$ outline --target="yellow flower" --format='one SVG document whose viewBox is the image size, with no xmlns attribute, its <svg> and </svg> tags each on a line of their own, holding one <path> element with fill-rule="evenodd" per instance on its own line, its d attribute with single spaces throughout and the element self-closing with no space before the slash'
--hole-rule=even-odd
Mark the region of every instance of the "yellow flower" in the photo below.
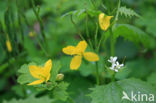
<svg viewBox="0 0 156 103">
<path fill-rule="evenodd" d="M 52 66 L 52 61 L 50 58 L 44 65 L 43 67 L 34 65 L 30 65 L 29 68 L 30 74 L 35 78 L 40 80 L 32 81 L 34 82 L 27 84 L 30 85 L 36 85 L 40 84 L 44 82 L 47 82 L 50 78 L 50 73 Z"/>
<path fill-rule="evenodd" d="M 11 43 L 9 39 L 6 40 L 6 45 L 9 52 L 12 52 L 12 48 Z"/>
<path fill-rule="evenodd" d="M 74 56 L 71 61 L 70 66 L 71 70 L 76 70 L 80 67 L 82 59 L 82 55 L 86 60 L 93 62 L 94 61 L 98 61 L 99 59 L 98 55 L 92 52 L 85 52 L 86 48 L 87 48 L 87 44 L 86 41 L 80 41 L 76 47 L 72 46 L 68 46 L 64 48 L 63 47 L 63 52 L 68 55 L 74 55 Z"/>
<path fill-rule="evenodd" d="M 99 16 L 99 24 L 102 30 L 105 30 L 103 31 L 107 30 L 110 25 L 110 21 L 113 16 L 107 16 L 103 13 L 100 13 Z"/>
</svg>

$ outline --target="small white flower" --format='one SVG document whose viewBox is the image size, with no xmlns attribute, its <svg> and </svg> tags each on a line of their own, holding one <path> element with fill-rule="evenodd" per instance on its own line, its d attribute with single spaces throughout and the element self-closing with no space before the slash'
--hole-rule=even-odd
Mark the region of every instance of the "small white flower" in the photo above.
<svg viewBox="0 0 156 103">
<path fill-rule="evenodd" d="M 110 67 L 110 69 L 116 71 L 114 72 L 119 72 L 117 71 L 125 65 L 123 64 L 119 64 L 118 60 L 117 62 L 117 57 L 112 57 L 111 55 L 110 60 L 107 61 L 109 62 L 113 65 Z"/>
<path fill-rule="evenodd" d="M 119 64 L 118 60 L 116 63 L 116 68 L 119 69 L 125 65 L 123 64 Z"/>
<path fill-rule="evenodd" d="M 118 72 L 118 69 L 114 69 L 115 72 Z"/>
<path fill-rule="evenodd" d="M 114 62 L 110 68 L 112 70 L 114 70 L 116 66 L 116 64 Z"/>
<path fill-rule="evenodd" d="M 110 60 L 107 61 L 113 64 L 115 64 L 115 63 L 117 59 L 116 55 L 115 57 L 112 57 L 111 55 Z"/>
</svg>

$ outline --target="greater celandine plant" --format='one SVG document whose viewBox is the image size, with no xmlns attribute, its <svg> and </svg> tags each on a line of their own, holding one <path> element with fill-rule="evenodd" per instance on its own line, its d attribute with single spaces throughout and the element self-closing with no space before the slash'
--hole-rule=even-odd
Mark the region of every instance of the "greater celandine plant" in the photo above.
<svg viewBox="0 0 156 103">
<path fill-rule="evenodd" d="M 92 52 L 87 52 L 85 51 L 87 47 L 87 43 L 83 36 L 81 34 L 81 37 L 83 40 L 79 42 L 77 46 L 71 46 L 71 45 L 66 47 L 62 49 L 63 53 L 67 54 L 68 55 L 74 56 L 71 61 L 70 64 L 70 69 L 72 70 L 76 70 L 80 67 L 82 60 L 82 56 L 83 58 L 90 62 L 96 62 L 96 77 L 97 85 L 101 84 L 100 83 L 99 79 L 100 75 L 98 68 L 98 62 L 100 58 L 99 57 L 97 54 L 101 54 L 99 53 L 99 49 L 101 45 L 103 39 L 103 35 L 98 42 L 97 37 L 97 33 L 96 31 L 95 38 L 95 44 L 97 44 L 95 50 L 96 53 Z M 30 65 L 28 66 L 29 70 L 30 73 L 32 77 L 39 79 L 30 83 L 27 85 L 36 85 L 44 83 L 46 84 L 50 79 L 52 66 L 52 60 L 50 59 L 43 65 L 45 66 Z M 111 19 L 115 17 L 113 16 L 108 16 L 104 13 L 100 13 L 98 18 L 99 22 L 99 25 L 101 29 L 105 32 L 108 30 L 110 30 L 111 36 L 111 55 L 114 56 L 114 42 L 113 37 L 112 28 L 116 22 L 118 18 L 119 13 L 117 10 L 114 21 L 112 22 L 111 23 Z M 110 57 L 110 60 L 107 60 L 113 65 L 109 68 L 112 70 L 116 72 L 122 67 L 123 67 L 123 64 L 119 64 L 119 63 L 120 62 L 116 61 L 117 57 Z M 46 40 L 45 34 L 43 29 L 43 25 L 38 13 L 35 8 L 34 2 L 35 1 L 31 0 L 31 2 L 33 6 L 33 10 L 40 23 L 43 38 L 45 42 Z M 93 47 L 94 42 L 91 42 L 90 40 L 88 41 L 91 47 Z M 62 80 L 62 76 L 58 74 L 55 78 L 57 77 L 57 78 L 61 77 L 60 80 Z M 34 36 L 32 32 L 30 32 L 29 35 L 30 37 Z M 120 2 L 119 0 L 118 7 L 119 9 L 120 3 Z M 9 43 L 7 45 L 8 48 L 10 48 Z M 40 41 L 39 44 L 41 45 Z M 45 51 L 47 51 L 43 49 L 45 48 L 42 49 Z"/>
<path fill-rule="evenodd" d="M 52 60 L 50 59 L 44 63 L 39 64 L 39 65 L 32 63 L 23 65 L 19 71 L 22 74 L 26 75 L 30 77 L 28 80 L 24 81 L 24 77 L 20 76 L 19 75 L 18 82 L 22 84 L 26 84 L 30 86 L 38 87 L 43 88 L 50 91 L 55 91 L 54 93 L 60 92 L 61 87 L 65 87 L 65 91 L 64 91 L 63 91 L 65 95 L 65 101 L 67 98 L 72 102 L 70 103 L 74 103 L 73 101 L 67 93 L 65 92 L 68 85 L 69 84 L 63 81 L 64 76 L 63 74 L 59 74 L 60 65 L 57 63 L 53 63 L 54 67 L 52 67 Z M 85 39 L 80 33 L 80 35 L 82 39 L 76 46 L 72 46 L 72 44 L 68 46 L 63 48 L 62 51 L 65 54 L 73 56 L 73 57 L 69 64 L 71 70 L 78 70 L 82 62 L 83 58 L 88 61 L 91 62 L 95 62 L 96 64 L 96 68 L 95 66 L 96 72 L 96 84 L 98 85 L 102 84 L 100 83 L 100 79 L 101 75 L 99 71 L 98 64 L 100 60 L 100 52 L 99 50 L 101 46 L 105 34 L 103 34 L 100 39 L 99 41 L 97 37 L 97 30 L 96 29 L 95 40 L 94 42 L 89 39 L 89 40 Z M 98 13 L 98 17 L 96 19 L 98 20 L 101 30 L 105 33 L 108 31 L 109 31 L 110 35 L 110 44 L 111 42 L 110 49 L 110 58 L 107 62 L 111 63 L 111 67 L 108 68 L 114 72 L 114 73 L 112 76 L 112 84 L 115 85 L 117 84 L 113 84 L 115 81 L 115 74 L 121 70 L 124 65 L 123 62 L 121 65 L 118 60 L 117 62 L 117 58 L 115 55 L 115 42 L 117 38 L 114 37 L 113 31 L 113 27 L 115 26 L 118 19 L 120 4 L 120 0 L 118 2 L 118 4 L 117 9 L 115 15 L 108 16 L 107 14 L 102 12 Z M 33 5 L 33 10 L 35 14 L 38 18 L 40 22 L 40 26 L 42 27 L 43 26 L 40 17 L 39 19 L 38 11 L 37 13 L 34 4 Z M 45 43 L 46 41 L 45 35 L 43 28 L 40 30 L 43 30 L 42 33 Z M 87 46 L 88 46 L 94 50 L 92 51 L 86 51 Z M 95 45 L 97 46 L 94 48 L 92 48 L 94 44 Z M 8 49 L 9 47 L 9 42 L 7 45 Z M 104 103 L 102 102 L 95 102 L 98 103 Z M 30 0 L 33 2 L 31 3 L 34 3 L 33 0 Z M 72 22 L 75 24 L 73 20 Z M 43 51 L 45 48 L 44 46 Z M 87 32 L 86 35 L 88 35 Z M 29 35 L 32 36 L 32 35 L 33 34 Z M 57 88 L 56 90 L 54 89 Z"/>
</svg>

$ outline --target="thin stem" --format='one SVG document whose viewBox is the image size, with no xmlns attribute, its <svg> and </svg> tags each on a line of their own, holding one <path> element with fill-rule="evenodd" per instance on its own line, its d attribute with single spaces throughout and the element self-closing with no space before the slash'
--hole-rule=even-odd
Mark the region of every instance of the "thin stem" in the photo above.
<svg viewBox="0 0 156 103">
<path fill-rule="evenodd" d="M 117 11 L 115 19 L 116 22 L 118 19 L 119 12 L 120 4 L 120 0 L 118 0 L 118 4 Z"/>
<path fill-rule="evenodd" d="M 119 12 L 120 4 L 120 0 L 118 0 L 118 4 L 115 18 L 110 27 L 110 31 L 111 39 L 111 56 L 114 56 L 115 54 L 115 46 L 114 48 L 115 44 L 115 40 L 112 29 L 113 25 L 115 24 L 118 19 Z"/>
<path fill-rule="evenodd" d="M 16 0 L 16 4 L 18 13 L 18 22 L 21 34 L 21 39 L 24 44 L 24 32 L 22 26 L 21 13 L 20 9 L 21 11 L 19 4 L 18 5 L 18 0 Z"/>
<path fill-rule="evenodd" d="M 39 15 L 40 8 L 38 6 L 38 10 L 36 10 L 34 0 L 31 0 L 33 11 L 36 16 L 36 17 L 40 24 L 41 36 L 42 34 L 43 39 L 46 49 L 48 49 L 48 45 L 46 39 L 47 41 L 46 37 L 43 24 L 41 17 Z M 43 49 L 45 53 L 46 55 L 47 53 L 47 57 L 49 55 L 47 51 L 49 50 L 45 51 L 47 50 Z M 40 44 L 39 45 L 41 46 L 41 43 L 39 41 Z"/>
<path fill-rule="evenodd" d="M 114 56 L 115 54 L 115 40 L 112 29 L 113 25 L 117 22 L 119 13 L 120 4 L 120 0 L 118 0 L 118 5 L 115 18 L 110 27 L 111 43 L 111 56 Z M 114 71 L 114 74 L 112 76 L 112 82 L 116 81 L 115 80 L 115 77 L 116 73 Z"/>
<path fill-rule="evenodd" d="M 117 22 L 119 14 L 120 2 L 121 4 L 120 0 L 118 0 L 118 4 L 117 8 L 116 15 L 114 20 L 110 26 L 111 27 Z"/>
<path fill-rule="evenodd" d="M 39 45 L 47 57 L 49 57 L 48 53 L 47 53 L 42 44 L 38 38 L 36 38 Z"/>
<path fill-rule="evenodd" d="M 99 42 L 97 46 L 97 53 L 99 51 L 100 47 L 100 46 L 105 35 L 103 33 L 102 37 L 101 37 Z"/>
<path fill-rule="evenodd" d="M 71 17 L 71 21 L 78 32 L 79 35 L 82 40 L 85 40 L 80 31 L 78 27 L 74 21 L 73 18 L 72 14 Z"/>
<path fill-rule="evenodd" d="M 46 42 L 46 36 L 45 35 L 43 23 L 39 15 L 39 12 L 36 10 L 34 0 L 31 0 L 33 11 L 36 16 L 36 17 L 40 24 L 41 34 L 45 42 Z"/>
<path fill-rule="evenodd" d="M 98 86 L 100 84 L 99 79 L 99 73 L 98 62 L 96 62 L 96 82 Z"/>
<path fill-rule="evenodd" d="M 93 45 L 90 38 L 89 34 L 88 25 L 88 14 L 86 9 L 86 20 L 85 24 L 86 28 L 86 32 L 89 44 L 92 50 L 93 50 Z"/>
<path fill-rule="evenodd" d="M 115 80 L 115 77 L 116 73 L 114 71 L 114 74 L 112 76 L 112 82 L 116 81 Z"/>
<path fill-rule="evenodd" d="M 96 23 L 96 28 L 95 35 L 94 40 L 95 38 L 95 46 L 97 46 L 97 41 L 98 29 L 98 23 Z"/>
<path fill-rule="evenodd" d="M 114 36 L 111 28 L 110 27 L 110 31 L 111 35 L 110 33 L 111 37 L 111 56 L 114 56 L 115 54 L 115 47 L 114 40 Z"/>
</svg>

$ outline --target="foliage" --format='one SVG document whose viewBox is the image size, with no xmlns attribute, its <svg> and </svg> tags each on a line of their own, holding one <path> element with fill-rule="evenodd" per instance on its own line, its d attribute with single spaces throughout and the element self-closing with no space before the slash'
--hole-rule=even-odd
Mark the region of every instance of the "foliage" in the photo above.
<svg viewBox="0 0 156 103">
<path fill-rule="evenodd" d="M 132 90 L 135 94 L 139 94 L 136 92 L 138 91 L 143 94 L 151 94 L 155 95 L 156 93 L 154 88 L 152 88 L 152 86 L 145 82 L 135 79 L 124 79 L 126 80 L 122 80 L 117 82 L 113 82 L 107 85 L 103 86 L 97 86 L 97 87 L 90 89 L 92 90 L 91 94 L 88 95 L 92 98 L 92 102 L 90 103 L 113 103 L 117 101 L 120 103 L 133 103 L 133 102 L 126 100 L 122 100 L 123 93 L 122 95 L 123 90 L 125 92 L 126 92 L 129 97 L 131 97 L 131 94 Z M 140 101 L 136 102 L 136 103 L 140 103 L 138 102 Z M 147 102 L 143 102 L 141 103 L 145 103 Z"/>
<path fill-rule="evenodd" d="M 115 37 L 116 38 L 120 36 L 124 37 L 124 39 L 127 39 L 137 44 L 141 44 L 140 43 L 144 45 L 145 47 L 149 48 L 153 48 L 154 45 L 155 47 L 154 43 L 155 45 L 155 41 L 149 36 L 144 32 L 138 28 L 128 24 L 121 24 L 117 25 L 114 29 L 114 33 Z"/>
<path fill-rule="evenodd" d="M 120 7 L 118 11 L 119 11 L 120 15 L 123 15 L 127 17 L 132 17 L 133 16 L 140 17 L 135 11 L 129 8 L 127 8 L 124 6 L 122 7 Z"/>
<path fill-rule="evenodd" d="M 156 84 L 155 80 L 156 76 L 156 28 L 156 13 L 155 0 L 142 0 L 138 1 L 132 0 L 58 0 L 11 0 L 13 1 L 5 0 L 0 0 L 0 79 L 0 102 L 7 103 L 38 103 L 42 102 L 49 103 L 135 103 L 140 103 L 135 101 L 123 100 L 122 99 L 123 94 L 127 93 L 128 97 L 131 97 L 131 92 L 134 91 L 134 93 L 139 94 L 147 93 L 156 95 Z M 44 83 L 37 82 L 36 85 L 26 85 L 36 80 L 29 68 L 30 65 L 34 65 L 39 66 L 34 73 Z M 80 58 L 75 60 L 74 65 L 81 64 L 78 70 L 72 70 L 70 64 L 75 54 Z M 47 71 L 42 70 L 45 62 L 50 59 L 52 60 L 52 68 L 49 70 L 50 64 L 45 67 Z M 87 43 L 87 47 L 85 51 L 85 45 L 75 46 L 81 41 L 85 41 Z M 66 54 L 63 54 L 63 48 L 68 46 L 70 47 L 69 52 L 67 48 Z M 111 60 L 111 58 L 117 58 L 117 60 Z M 150 101 L 144 101 L 141 103 L 146 103 Z M 10 44 L 9 47 L 7 41 L 9 40 Z M 99 56 L 99 59 L 94 58 Z M 12 50 L 8 51 L 10 47 Z M 92 56 L 94 52 L 96 55 Z M 86 52 L 89 52 L 87 56 Z"/>
<path fill-rule="evenodd" d="M 21 99 L 19 100 L 13 99 L 9 101 L 3 101 L 3 103 L 36 103 L 34 102 L 40 103 L 44 103 L 42 102 L 46 103 L 50 103 L 53 101 L 51 99 L 47 97 L 37 98 L 32 95 L 33 96 L 28 97 L 30 98 L 25 99 Z"/>
<path fill-rule="evenodd" d="M 68 97 L 68 95 L 67 91 L 66 91 L 69 84 L 64 82 L 59 83 L 57 86 L 56 86 L 52 92 L 53 95 L 55 99 L 62 100 L 62 101 L 66 101 Z"/>
</svg>

